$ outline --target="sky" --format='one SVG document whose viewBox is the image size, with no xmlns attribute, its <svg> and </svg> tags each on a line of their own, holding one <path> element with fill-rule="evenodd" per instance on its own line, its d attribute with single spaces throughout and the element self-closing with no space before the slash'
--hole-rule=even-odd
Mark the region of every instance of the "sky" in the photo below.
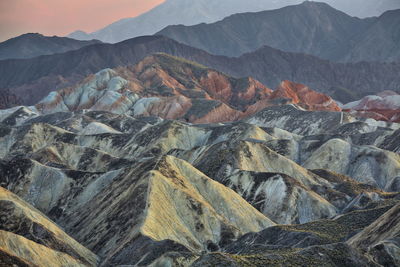
<svg viewBox="0 0 400 267">
<path fill-rule="evenodd" d="M 25 33 L 39 33 L 50 36 L 56 35 L 60 36 L 64 36 L 76 30 L 82 30 L 88 32 L 92 32 L 120 19 L 130 17 L 134 17 L 147 11 L 153 7 L 163 2 L 163 0 L 0 0 L 0 42 Z"/>
</svg>

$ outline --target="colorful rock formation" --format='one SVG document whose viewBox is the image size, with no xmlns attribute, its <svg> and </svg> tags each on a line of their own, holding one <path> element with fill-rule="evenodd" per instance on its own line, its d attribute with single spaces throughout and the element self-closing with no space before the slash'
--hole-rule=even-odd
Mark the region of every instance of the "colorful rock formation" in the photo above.
<svg viewBox="0 0 400 267">
<path fill-rule="evenodd" d="M 367 96 L 362 99 L 361 100 L 349 103 L 343 106 L 343 110 L 350 112 L 355 115 L 363 117 L 372 118 L 377 120 L 381 120 L 391 122 L 395 122 L 400 123 L 400 94 L 392 91 L 384 91 L 376 95 Z"/>
</svg>

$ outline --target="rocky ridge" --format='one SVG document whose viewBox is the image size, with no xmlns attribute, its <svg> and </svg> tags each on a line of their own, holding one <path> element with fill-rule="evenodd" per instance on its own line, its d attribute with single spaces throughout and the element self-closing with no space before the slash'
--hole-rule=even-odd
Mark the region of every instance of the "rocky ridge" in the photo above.
<svg viewBox="0 0 400 267">
<path fill-rule="evenodd" d="M 266 107 L 291 103 L 296 104 L 308 110 L 340 111 L 339 106 L 328 96 L 318 93 L 303 85 L 284 80 L 280 86 L 273 91 L 251 77 L 237 79 L 193 62 L 163 54 L 155 54 L 144 59 L 133 67 L 110 69 L 106 69 L 88 77 L 76 86 L 53 92 L 32 108 L 34 111 L 43 114 L 59 112 L 84 110 L 105 111 L 122 114 L 127 113 L 133 116 L 157 116 L 167 119 L 178 119 L 193 123 L 209 123 L 234 121 L 254 114 Z"/>
<path fill-rule="evenodd" d="M 0 264 L 7 266 L 13 266 L 13 264 L 20 266 L 93 266 L 98 264 L 98 257 L 87 249 L 71 238 L 39 211 L 15 195 L 0 186 L 0 212 L 1 216 L 0 231 Z"/>
</svg>

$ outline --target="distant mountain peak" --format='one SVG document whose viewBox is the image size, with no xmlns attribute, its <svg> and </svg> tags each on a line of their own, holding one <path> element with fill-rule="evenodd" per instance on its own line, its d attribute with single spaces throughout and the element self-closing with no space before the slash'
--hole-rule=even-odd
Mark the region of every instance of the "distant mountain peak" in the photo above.
<svg viewBox="0 0 400 267">
<path fill-rule="evenodd" d="M 3 42 L 8 42 L 13 40 L 17 40 L 33 38 L 39 38 L 46 37 L 42 34 L 38 33 L 24 33 L 24 34 L 17 36 L 16 36 L 5 41 Z"/>
<path fill-rule="evenodd" d="M 333 8 L 330 5 L 324 2 L 318 1 L 305 1 L 301 3 L 298 5 L 313 6 L 318 6 L 323 7 L 321 6 Z"/>
<path fill-rule="evenodd" d="M 73 32 L 68 35 L 67 36 L 67 37 L 80 40 L 88 40 L 93 39 L 89 34 L 81 30 L 78 30 Z"/>
</svg>

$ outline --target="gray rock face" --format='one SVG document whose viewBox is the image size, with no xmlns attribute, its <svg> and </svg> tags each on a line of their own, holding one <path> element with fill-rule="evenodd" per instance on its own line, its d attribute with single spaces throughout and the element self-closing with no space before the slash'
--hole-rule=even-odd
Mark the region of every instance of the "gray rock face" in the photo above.
<svg viewBox="0 0 400 267">
<path fill-rule="evenodd" d="M 306 187 L 295 179 L 287 175 L 278 173 L 257 173 L 246 171 L 239 171 L 226 178 L 224 184 L 233 189 L 241 195 L 251 204 L 270 218 L 280 224 L 303 223 L 322 218 L 329 218 L 337 215 L 337 208 L 312 190 Z"/>
<path fill-rule="evenodd" d="M 396 163 L 399 159 L 396 150 L 389 152 L 369 145 L 385 148 L 385 140 L 391 140 L 397 133 L 398 124 L 376 123 L 372 121 L 360 122 L 346 114 L 331 112 L 316 112 L 312 114 L 299 110 L 292 106 L 268 108 L 245 121 L 261 126 L 278 127 L 298 134 L 309 135 L 300 140 L 279 145 L 269 142 L 268 146 L 278 151 L 308 169 L 324 169 L 351 176 L 358 181 L 376 186 L 385 190 L 396 186 L 399 168 Z"/>
</svg>

